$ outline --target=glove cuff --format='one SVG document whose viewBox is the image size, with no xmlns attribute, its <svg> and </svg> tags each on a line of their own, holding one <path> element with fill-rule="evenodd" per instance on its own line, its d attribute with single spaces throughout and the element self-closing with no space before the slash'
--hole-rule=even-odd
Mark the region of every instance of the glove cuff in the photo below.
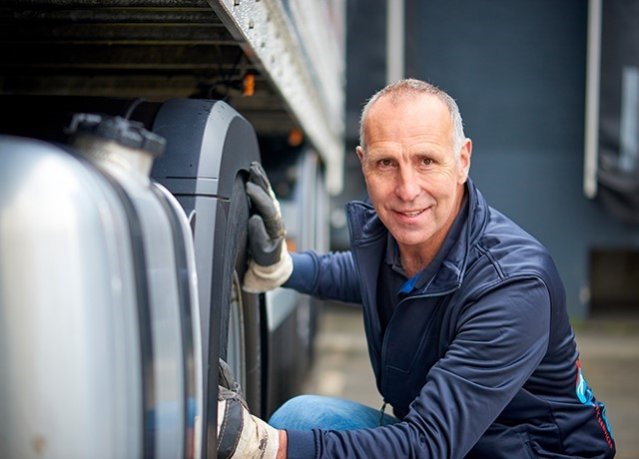
<svg viewBox="0 0 639 459">
<path fill-rule="evenodd" d="M 291 275 L 293 270 L 293 265 L 291 257 L 287 250 L 285 243 L 282 243 L 280 259 L 277 263 L 269 266 L 262 266 L 257 264 L 254 260 L 250 260 L 247 271 L 245 274 L 243 282 L 243 289 L 250 293 L 260 293 L 272 290 L 279 287 L 287 281 Z"/>
<path fill-rule="evenodd" d="M 263 459 L 276 459 L 278 453 L 280 441 L 279 436 L 279 431 L 262 420 L 252 415 L 251 416 L 255 423 L 261 427 L 266 435 L 263 434 L 262 438 L 268 441 L 262 441 L 261 444 L 264 445 L 263 453 L 260 457 Z"/>
</svg>

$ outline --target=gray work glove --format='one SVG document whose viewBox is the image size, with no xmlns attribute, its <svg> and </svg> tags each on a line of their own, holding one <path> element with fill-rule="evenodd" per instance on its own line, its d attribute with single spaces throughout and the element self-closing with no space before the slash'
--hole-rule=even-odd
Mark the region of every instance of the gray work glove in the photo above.
<svg viewBox="0 0 639 459">
<path fill-rule="evenodd" d="M 249 180 L 246 185 L 246 192 L 250 200 L 253 214 L 249 219 L 248 226 L 248 238 L 250 261 L 244 277 L 243 286 L 244 290 L 253 293 L 259 293 L 275 289 L 283 284 L 291 275 L 293 268 L 292 261 L 286 247 L 284 225 L 281 214 L 279 203 L 275 197 L 265 172 L 259 163 L 251 162 Z"/>
<path fill-rule="evenodd" d="M 229 367 L 224 361 L 220 359 L 218 367 L 220 385 L 218 385 L 218 416 L 217 421 L 218 459 L 237 459 L 241 458 L 276 459 L 279 447 L 279 432 L 262 420 L 250 414 L 245 402 L 239 391 L 239 385 L 235 380 Z"/>
<path fill-rule="evenodd" d="M 243 398 L 240 384 L 236 381 L 232 371 L 229 365 L 221 358 L 219 358 L 218 365 L 218 384 L 236 393 Z"/>
</svg>

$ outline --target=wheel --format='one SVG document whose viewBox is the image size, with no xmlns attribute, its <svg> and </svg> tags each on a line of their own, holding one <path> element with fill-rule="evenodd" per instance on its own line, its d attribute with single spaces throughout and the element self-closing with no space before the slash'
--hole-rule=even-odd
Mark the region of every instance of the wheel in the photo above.
<svg viewBox="0 0 639 459">
<path fill-rule="evenodd" d="M 246 349 L 245 344 L 243 303 L 239 278 L 236 270 L 233 274 L 231 292 L 231 296 L 229 302 L 229 318 L 227 324 L 226 356 L 225 360 L 229 364 L 238 383 L 244 388 L 246 387 L 246 367 L 245 363 L 246 357 Z"/>
<path fill-rule="evenodd" d="M 192 215 L 192 225 L 198 282 L 198 292 L 201 327 L 202 382 L 204 405 L 201 422 L 202 428 L 202 449 L 206 457 L 214 457 L 216 451 L 218 374 L 218 358 L 229 360 L 238 380 L 242 384 L 247 402 L 254 413 L 262 414 L 261 330 L 259 297 L 242 292 L 240 284 L 246 268 L 246 237 L 249 209 L 244 184 L 251 161 L 259 160 L 259 148 L 256 135 L 251 125 L 224 102 L 192 99 L 172 99 L 162 104 L 152 117 L 153 131 L 167 140 L 166 153 L 153 163 L 152 176 L 174 194 L 188 215 Z"/>
<path fill-rule="evenodd" d="M 225 236 L 215 240 L 216 250 L 218 244 L 224 244 L 224 258 L 222 279 L 224 296 L 222 297 L 219 341 L 220 357 L 227 361 L 233 371 L 237 381 L 241 384 L 247 403 L 253 413 L 261 414 L 262 389 L 261 378 L 261 344 L 259 296 L 242 291 L 241 284 L 247 265 L 247 223 L 249 215 L 248 200 L 245 193 L 243 177 L 238 176 L 235 181 L 229 207 Z M 213 278 L 214 287 L 217 281 Z"/>
</svg>

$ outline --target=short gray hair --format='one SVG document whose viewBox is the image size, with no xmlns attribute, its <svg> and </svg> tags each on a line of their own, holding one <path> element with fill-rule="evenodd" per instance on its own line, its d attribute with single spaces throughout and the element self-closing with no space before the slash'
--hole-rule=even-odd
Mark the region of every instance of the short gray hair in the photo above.
<svg viewBox="0 0 639 459">
<path fill-rule="evenodd" d="M 450 114 L 453 125 L 453 146 L 455 155 L 458 158 L 463 144 L 466 139 L 464 132 L 462 118 L 457 104 L 453 98 L 444 91 L 429 83 L 415 79 L 402 79 L 387 86 L 373 95 L 367 102 L 363 108 L 360 119 L 359 138 L 359 143 L 362 149 L 366 150 L 365 141 L 364 125 L 371 108 L 378 100 L 387 95 L 397 98 L 401 96 L 415 94 L 422 94 L 431 95 L 437 98 L 447 107 Z"/>
</svg>

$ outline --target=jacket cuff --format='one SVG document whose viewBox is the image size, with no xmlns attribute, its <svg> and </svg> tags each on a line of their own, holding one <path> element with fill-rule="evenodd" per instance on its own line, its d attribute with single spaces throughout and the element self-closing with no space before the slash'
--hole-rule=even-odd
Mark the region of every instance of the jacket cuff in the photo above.
<svg viewBox="0 0 639 459">
<path fill-rule="evenodd" d="M 316 266 L 315 261 L 311 253 L 305 252 L 298 252 L 300 253 L 291 252 L 290 255 L 292 260 L 293 268 L 292 272 L 288 279 L 282 286 L 287 288 L 291 288 L 305 293 L 309 291 L 312 283 L 311 279 L 314 279 Z"/>
<path fill-rule="evenodd" d="M 303 459 L 316 458 L 315 436 L 314 432 L 310 430 L 286 430 L 287 436 L 287 455 L 288 459 Z"/>
</svg>

